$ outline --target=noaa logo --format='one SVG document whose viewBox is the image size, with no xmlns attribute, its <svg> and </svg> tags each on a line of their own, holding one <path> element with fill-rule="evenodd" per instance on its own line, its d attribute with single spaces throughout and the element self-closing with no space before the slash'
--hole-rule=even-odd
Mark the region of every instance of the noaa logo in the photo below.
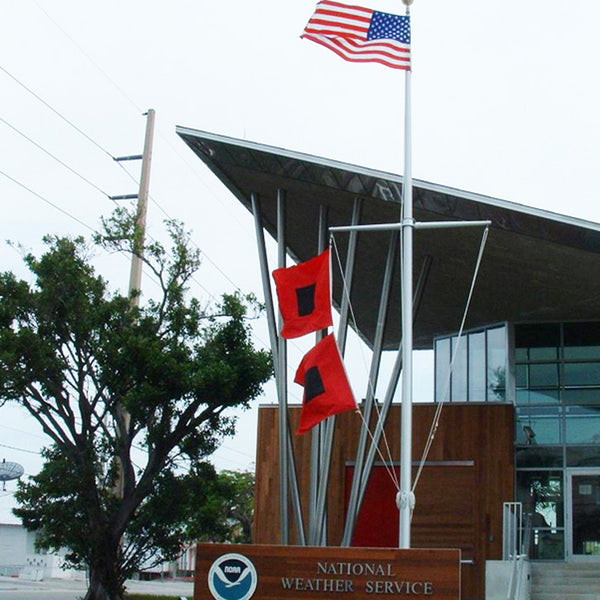
<svg viewBox="0 0 600 600">
<path fill-rule="evenodd" d="M 240 554 L 232 553 L 221 556 L 215 560 L 211 566 L 208 573 L 208 585 L 211 593 L 216 600 L 247 600 L 252 597 L 256 589 L 258 579 L 255 567 L 249 559 Z"/>
</svg>

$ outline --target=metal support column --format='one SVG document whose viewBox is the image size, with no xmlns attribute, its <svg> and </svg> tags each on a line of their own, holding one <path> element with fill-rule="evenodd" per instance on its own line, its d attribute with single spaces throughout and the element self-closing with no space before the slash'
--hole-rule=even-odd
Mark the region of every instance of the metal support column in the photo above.
<svg viewBox="0 0 600 600">
<path fill-rule="evenodd" d="M 317 544 L 316 538 L 318 528 L 317 513 L 319 484 L 322 479 L 321 474 L 321 459 L 324 448 L 324 439 L 325 423 L 321 422 L 311 430 L 310 484 L 309 493 L 309 538 L 312 544 Z M 323 252 L 326 248 L 328 241 L 328 231 L 327 227 L 328 219 L 328 213 L 327 206 L 321 204 L 319 211 L 318 253 Z M 324 331 L 318 331 L 315 336 L 318 343 L 323 337 Z"/>
<path fill-rule="evenodd" d="M 325 517 L 327 493 L 336 418 L 334 414 L 324 422 L 325 434 L 321 459 L 319 488 L 317 500 L 317 508 L 315 523 L 314 537 L 309 538 L 309 543 L 318 544 L 324 543 L 325 535 Z M 345 288 L 343 292 L 337 342 L 341 355 L 344 356 L 346 340 L 350 299 L 358 239 L 358 231 L 350 231 L 344 276 Z M 358 197 L 354 203 L 352 219 L 352 225 L 356 226 L 360 221 L 362 205 L 362 200 Z"/>
<path fill-rule="evenodd" d="M 275 375 L 278 398 L 281 407 L 282 401 L 279 397 L 280 389 L 280 379 L 286 376 L 286 372 L 280 373 L 278 338 L 273 299 L 270 282 L 270 273 L 268 265 L 260 205 L 257 195 L 253 192 L 250 198 L 255 224 L 255 229 L 263 290 Z M 290 437 L 287 435 L 288 456 L 291 499 L 298 540 L 299 545 L 305 545 L 305 535 L 298 483 L 293 450 Z"/>
<path fill-rule="evenodd" d="M 289 470 L 288 461 L 288 441 L 289 435 L 287 397 L 287 344 L 285 339 L 279 336 L 278 341 L 278 370 L 280 374 L 278 382 L 279 409 L 278 413 L 279 417 L 278 429 L 279 435 L 279 465 L 280 487 L 280 543 L 284 545 L 289 544 L 289 525 L 288 512 L 289 508 L 288 485 Z M 278 268 L 286 267 L 285 211 L 285 194 L 282 190 L 278 190 L 277 203 L 277 231 L 278 253 Z M 279 322 L 280 330 L 282 325 L 280 314 Z"/>
<path fill-rule="evenodd" d="M 368 384 L 363 409 L 363 425 L 361 429 L 356 455 L 354 471 L 350 496 L 348 504 L 346 519 L 341 545 L 350 546 L 356 520 L 358 495 L 368 439 L 368 427 L 370 423 L 372 410 L 375 399 L 375 390 L 377 385 L 383 347 L 383 341 L 394 272 L 394 267 L 398 254 L 398 232 L 392 232 L 390 239 L 382 288 L 370 370 Z"/>
</svg>

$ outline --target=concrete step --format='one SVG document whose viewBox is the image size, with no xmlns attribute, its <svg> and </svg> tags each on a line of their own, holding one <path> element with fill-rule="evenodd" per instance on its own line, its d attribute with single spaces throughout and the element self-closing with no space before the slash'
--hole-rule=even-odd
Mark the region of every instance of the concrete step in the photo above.
<svg viewBox="0 0 600 600">
<path fill-rule="evenodd" d="M 531 563 L 531 600 L 600 600 L 600 564 L 572 563 Z"/>
<path fill-rule="evenodd" d="M 600 594 L 594 593 L 575 593 L 553 592 L 538 592 L 532 590 L 531 596 L 531 600 L 600 600 Z"/>
</svg>

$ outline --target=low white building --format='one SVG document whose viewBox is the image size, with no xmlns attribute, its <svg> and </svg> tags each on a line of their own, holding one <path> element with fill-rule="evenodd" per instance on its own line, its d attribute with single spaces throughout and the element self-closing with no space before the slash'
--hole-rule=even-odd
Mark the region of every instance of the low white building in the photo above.
<svg viewBox="0 0 600 600">
<path fill-rule="evenodd" d="M 39 581 L 50 578 L 71 579 L 81 580 L 85 578 L 85 571 L 63 568 L 63 559 L 64 553 L 38 552 L 35 547 L 36 534 L 27 530 L 20 524 L 14 524 L 0 523 L 0 576 L 20 578 Z M 137 578 L 174 578 L 180 573 L 192 575 L 194 570 L 196 546 L 192 544 L 184 549 L 179 559 L 172 562 L 164 562 L 150 568 L 142 568 Z"/>
<path fill-rule="evenodd" d="M 18 576 L 19 572 L 27 565 L 27 557 L 35 554 L 35 533 L 27 531 L 22 525 L 16 524 L 0 524 L 0 575 L 7 576 Z"/>
<path fill-rule="evenodd" d="M 81 579 L 85 577 L 84 572 L 71 569 L 63 569 L 63 557 L 62 553 L 38 552 L 35 547 L 36 534 L 26 530 L 21 524 L 0 524 L 0 576 L 17 577 L 35 580 L 41 580 L 50 578 Z"/>
</svg>

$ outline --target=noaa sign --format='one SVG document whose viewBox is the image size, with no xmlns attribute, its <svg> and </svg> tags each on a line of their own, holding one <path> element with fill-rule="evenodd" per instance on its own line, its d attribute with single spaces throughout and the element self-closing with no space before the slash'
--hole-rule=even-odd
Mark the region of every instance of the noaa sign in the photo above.
<svg viewBox="0 0 600 600">
<path fill-rule="evenodd" d="M 212 564 L 208 573 L 208 586 L 211 593 L 215 600 L 249 600 L 253 595 L 256 589 L 257 583 L 257 575 L 255 567 L 249 559 L 242 554 L 232 553 L 228 553 L 217 558 Z"/>
<path fill-rule="evenodd" d="M 372 600 L 376 597 L 408 596 L 414 600 L 458 600 L 460 596 L 460 551 L 443 549 L 350 548 L 255 545 L 198 544 L 197 555 L 194 600 L 205 600 L 211 597 L 216 600 L 329 600 L 332 594 L 354 600 Z M 234 548 L 240 552 L 230 552 Z"/>
</svg>

